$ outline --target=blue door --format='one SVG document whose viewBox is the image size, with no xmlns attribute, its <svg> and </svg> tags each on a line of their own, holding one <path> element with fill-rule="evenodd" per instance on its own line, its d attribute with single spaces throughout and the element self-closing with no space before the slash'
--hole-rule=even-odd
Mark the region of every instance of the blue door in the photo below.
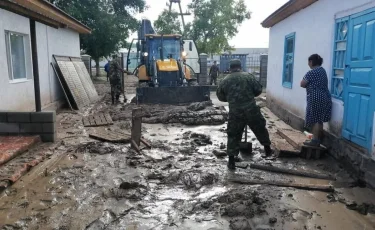
<svg viewBox="0 0 375 230">
<path fill-rule="evenodd" d="M 373 123 L 375 87 L 375 71 L 374 73 L 375 63 L 375 12 L 363 15 L 353 16 L 350 20 L 349 26 L 348 49 L 345 74 L 344 108 L 343 137 L 371 151 L 372 139 L 372 129 Z"/>
</svg>

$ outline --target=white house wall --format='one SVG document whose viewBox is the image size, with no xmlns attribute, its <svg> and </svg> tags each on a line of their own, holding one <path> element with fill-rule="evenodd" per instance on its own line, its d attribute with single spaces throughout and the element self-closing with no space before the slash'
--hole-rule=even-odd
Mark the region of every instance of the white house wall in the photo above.
<svg viewBox="0 0 375 230">
<path fill-rule="evenodd" d="M 323 67 L 325 68 L 328 74 L 329 86 L 331 82 L 331 73 L 335 19 L 335 14 L 342 11 L 374 1 L 368 0 L 320 0 L 310 6 L 294 14 L 271 28 L 270 33 L 268 64 L 268 75 L 267 94 L 272 100 L 299 117 L 304 118 L 306 103 L 306 90 L 300 87 L 300 82 L 309 69 L 307 60 L 310 55 L 316 53 L 323 57 L 324 61 Z M 286 88 L 282 86 L 283 67 L 284 55 L 284 46 L 285 36 L 295 31 L 295 42 L 294 63 L 293 80 L 292 89 Z M 341 133 L 343 114 L 343 102 L 333 98 L 333 108 L 332 119 L 328 128 L 333 133 L 337 135 Z"/>
<path fill-rule="evenodd" d="M 64 96 L 62 92 L 60 84 L 50 64 L 53 59 L 53 55 L 80 57 L 80 47 L 79 34 L 71 30 L 67 29 L 57 29 L 47 26 L 43 24 L 37 23 L 36 27 L 37 35 L 38 56 L 38 60 L 40 80 L 42 107 L 46 107 L 55 102 L 63 99 Z"/>
<path fill-rule="evenodd" d="M 35 108 L 34 89 L 34 84 L 33 79 L 26 80 L 22 82 L 15 83 L 11 83 L 9 78 L 6 47 L 5 35 L 5 31 L 15 32 L 30 35 L 30 26 L 29 19 L 7 11 L 0 9 L 0 111 L 8 110 L 9 111 L 30 111 Z"/>
</svg>

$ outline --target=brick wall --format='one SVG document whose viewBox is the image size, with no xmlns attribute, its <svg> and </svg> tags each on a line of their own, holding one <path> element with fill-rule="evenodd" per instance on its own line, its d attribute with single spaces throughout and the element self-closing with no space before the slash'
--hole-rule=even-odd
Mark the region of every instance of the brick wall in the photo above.
<svg viewBox="0 0 375 230">
<path fill-rule="evenodd" d="M 0 136 L 6 136 L 29 135 L 40 135 L 43 142 L 54 142 L 56 139 L 56 112 L 0 112 Z"/>
</svg>

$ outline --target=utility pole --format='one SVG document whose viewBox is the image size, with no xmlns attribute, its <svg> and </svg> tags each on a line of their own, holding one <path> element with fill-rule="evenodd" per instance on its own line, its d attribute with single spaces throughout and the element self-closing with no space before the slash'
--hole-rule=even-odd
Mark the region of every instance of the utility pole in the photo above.
<svg viewBox="0 0 375 230">
<path fill-rule="evenodd" d="M 191 14 L 190 12 L 186 11 L 186 13 L 183 13 L 182 10 L 181 4 L 181 0 L 169 0 L 169 12 L 171 12 L 173 3 L 178 3 L 179 7 L 179 10 L 183 26 L 183 32 L 185 29 L 185 23 L 184 16 L 190 16 Z M 167 4 L 168 6 L 168 3 Z"/>
</svg>

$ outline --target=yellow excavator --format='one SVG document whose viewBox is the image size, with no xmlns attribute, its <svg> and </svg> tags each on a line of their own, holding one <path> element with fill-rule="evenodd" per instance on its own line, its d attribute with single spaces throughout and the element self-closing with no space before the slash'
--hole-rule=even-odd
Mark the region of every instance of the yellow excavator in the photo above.
<svg viewBox="0 0 375 230">
<path fill-rule="evenodd" d="M 156 34 L 149 20 L 143 18 L 138 34 L 138 38 L 133 40 L 128 49 L 127 62 L 127 71 L 133 72 L 133 74 L 139 78 L 139 86 L 136 91 L 137 103 L 162 104 L 182 104 L 206 101 L 210 100 L 210 91 L 208 86 L 199 86 L 197 79 L 200 69 L 199 55 L 193 40 L 183 40 L 182 35 L 176 34 L 170 34 L 166 35 L 160 34 Z"/>
</svg>

